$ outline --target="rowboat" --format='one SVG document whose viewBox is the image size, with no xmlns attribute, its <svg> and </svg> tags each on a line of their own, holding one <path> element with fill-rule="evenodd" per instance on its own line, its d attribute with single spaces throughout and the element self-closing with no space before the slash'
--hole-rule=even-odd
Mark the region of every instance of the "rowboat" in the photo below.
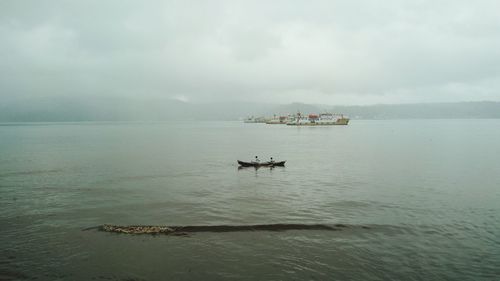
<svg viewBox="0 0 500 281">
<path fill-rule="evenodd" d="M 285 162 L 287 161 L 269 162 L 262 162 L 258 163 L 254 162 L 248 162 L 237 160 L 238 164 L 242 167 L 268 167 L 281 166 L 285 166 Z"/>
</svg>

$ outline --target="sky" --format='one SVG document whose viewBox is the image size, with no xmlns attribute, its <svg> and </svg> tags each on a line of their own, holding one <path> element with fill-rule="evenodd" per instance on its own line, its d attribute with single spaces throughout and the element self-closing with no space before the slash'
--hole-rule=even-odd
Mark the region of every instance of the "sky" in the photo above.
<svg viewBox="0 0 500 281">
<path fill-rule="evenodd" d="M 500 101 L 500 2 L 484 0 L 396 1 L 391 0 L 295 1 L 108 1 L 95 0 L 75 1 L 35 1 L 1 0 L 0 8 L 0 100 L 44 98 L 94 99 L 98 98 L 141 99 L 167 98 L 188 102 L 259 102 L 284 104 L 294 102 L 337 105 L 419 103 L 423 102 Z"/>
</svg>

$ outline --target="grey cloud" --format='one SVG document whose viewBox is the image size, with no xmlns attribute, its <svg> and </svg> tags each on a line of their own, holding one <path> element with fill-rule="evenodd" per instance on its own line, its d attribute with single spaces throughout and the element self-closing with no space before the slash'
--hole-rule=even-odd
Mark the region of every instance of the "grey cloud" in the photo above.
<svg viewBox="0 0 500 281">
<path fill-rule="evenodd" d="M 500 100 L 500 20 L 496 13 L 500 7 L 497 1 L 463 1 L 236 1 L 1 1 L 0 6 L 0 53 L 2 60 L 0 67 L 0 98 L 54 96 L 169 97 L 195 101 L 239 101 L 339 103 L 386 103 L 474 100 Z"/>
</svg>

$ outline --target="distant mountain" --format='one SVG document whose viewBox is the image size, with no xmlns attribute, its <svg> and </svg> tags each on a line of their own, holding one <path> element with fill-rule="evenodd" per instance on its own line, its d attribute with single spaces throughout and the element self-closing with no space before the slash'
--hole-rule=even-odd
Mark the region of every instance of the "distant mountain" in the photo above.
<svg viewBox="0 0 500 281">
<path fill-rule="evenodd" d="M 325 112 L 342 113 L 354 119 L 371 119 L 458 118 L 500 118 L 500 102 L 468 102 L 446 103 L 408 104 L 357 106 L 340 106 L 316 105 L 297 103 L 279 105 L 259 103 L 190 103 L 167 99 L 132 99 L 102 98 L 94 99 L 46 98 L 42 99 L 19 100 L 0 103 L 0 122 L 55 122 L 96 121 L 157 121 L 180 120 L 237 120 L 251 115 L 256 116 L 265 116 L 293 114 L 299 111 L 303 113 L 318 113 Z"/>
<path fill-rule="evenodd" d="M 304 113 L 315 112 L 325 112 L 342 113 L 356 119 L 450 119 L 473 118 L 500 118 L 500 102 L 491 102 L 485 101 L 483 102 L 468 102 L 446 103 L 431 103 L 409 104 L 395 104 L 387 105 L 387 104 L 363 106 L 323 106 L 319 105 L 315 106 L 309 105 L 294 104 L 275 107 L 278 112 L 296 112 L 297 109 Z"/>
</svg>

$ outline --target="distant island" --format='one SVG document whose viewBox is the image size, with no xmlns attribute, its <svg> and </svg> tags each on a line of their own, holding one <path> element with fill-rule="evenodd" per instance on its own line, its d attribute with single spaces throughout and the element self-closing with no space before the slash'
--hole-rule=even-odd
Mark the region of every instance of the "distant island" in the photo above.
<svg viewBox="0 0 500 281">
<path fill-rule="evenodd" d="M 192 103 L 166 99 L 149 100 L 115 99 L 81 100 L 48 98 L 42 99 L 19 100 L 0 103 L 0 122 L 68 122 L 91 121 L 167 121 L 190 120 L 241 120 L 249 116 L 273 116 L 273 114 L 293 114 L 299 111 L 303 113 L 319 113 L 323 112 L 342 113 L 353 119 L 458 119 L 481 118 L 500 118 L 500 102 L 489 101 L 469 102 L 443 103 L 393 104 L 387 104 L 356 106 L 352 105 L 346 106 L 319 105 L 299 103 L 283 104 L 247 103 Z"/>
</svg>

